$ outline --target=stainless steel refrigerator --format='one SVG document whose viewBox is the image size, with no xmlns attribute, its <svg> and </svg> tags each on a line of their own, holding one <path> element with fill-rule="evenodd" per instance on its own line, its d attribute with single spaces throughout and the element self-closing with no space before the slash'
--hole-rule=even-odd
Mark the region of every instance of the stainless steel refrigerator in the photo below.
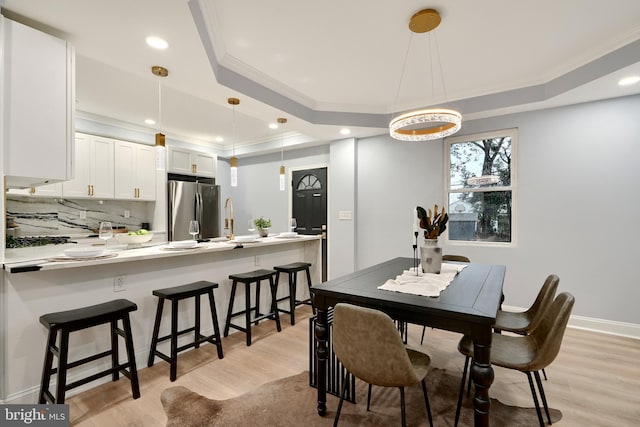
<svg viewBox="0 0 640 427">
<path fill-rule="evenodd" d="M 168 235 L 169 241 L 187 240 L 193 238 L 189 233 L 189 221 L 198 220 L 200 231 L 196 238 L 203 239 L 220 237 L 220 205 L 219 198 L 220 190 L 213 179 L 198 180 L 198 178 L 185 176 L 177 176 L 170 173 L 168 181 Z"/>
</svg>

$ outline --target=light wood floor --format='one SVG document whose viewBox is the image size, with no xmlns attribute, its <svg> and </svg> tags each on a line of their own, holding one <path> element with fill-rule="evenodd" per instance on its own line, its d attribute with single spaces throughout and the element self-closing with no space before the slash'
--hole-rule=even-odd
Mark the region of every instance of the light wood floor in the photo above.
<svg viewBox="0 0 640 427">
<path fill-rule="evenodd" d="M 72 426 L 162 426 L 167 422 L 160 401 L 160 394 L 167 387 L 181 385 L 212 399 L 227 399 L 247 392 L 266 382 L 308 370 L 309 357 L 308 340 L 310 309 L 305 306 L 296 310 L 296 326 L 290 327 L 288 316 L 282 315 L 283 331 L 277 334 L 273 322 L 263 322 L 253 329 L 254 337 L 251 348 L 245 346 L 244 334 L 236 333 L 223 340 L 224 359 L 218 361 L 214 346 L 208 345 L 179 355 L 177 380 L 172 384 L 169 380 L 168 364 L 159 361 L 151 368 L 139 369 L 142 397 L 136 400 L 131 399 L 130 382 L 125 379 L 105 384 L 68 399 Z M 550 407 L 561 410 L 563 419 L 554 425 L 565 426 L 639 426 L 640 420 L 640 341 L 573 329 L 566 332 L 560 355 L 546 371 L 549 378 L 544 385 Z M 461 372 L 464 359 L 455 349 L 460 335 L 443 331 L 428 329 L 422 350 L 430 355 L 434 367 Z M 491 396 L 507 404 L 531 407 L 533 404 L 526 375 L 500 368 L 495 368 L 495 380 L 491 388 Z M 409 325 L 409 345 L 419 347 L 421 327 Z M 137 361 L 139 367 L 146 366 L 146 361 Z"/>
</svg>

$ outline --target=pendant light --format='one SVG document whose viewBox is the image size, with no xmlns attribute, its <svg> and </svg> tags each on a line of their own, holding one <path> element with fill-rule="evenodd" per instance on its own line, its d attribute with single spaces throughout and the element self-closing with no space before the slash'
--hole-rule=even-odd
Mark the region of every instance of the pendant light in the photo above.
<svg viewBox="0 0 640 427">
<path fill-rule="evenodd" d="M 406 113 L 392 119 L 389 125 L 390 136 L 395 139 L 407 141 L 422 141 L 442 138 L 454 134 L 460 130 L 462 121 L 461 114 L 454 110 L 439 108 L 431 108 Z M 435 29 L 441 22 L 441 15 L 435 9 L 424 9 L 414 14 L 410 19 L 409 28 L 412 33 L 424 33 Z M 434 37 L 436 42 L 436 49 L 445 100 L 446 100 L 446 91 L 437 41 L 437 37 Z M 398 88 L 399 92 L 404 72 L 404 66 Z M 433 73 L 431 73 L 431 82 L 433 90 Z M 431 48 L 428 53 L 431 59 Z M 432 68 L 434 61 L 430 61 Z M 406 53 L 408 57 L 409 48 Z M 411 44 L 411 36 L 409 44 Z"/>
<path fill-rule="evenodd" d="M 165 67 L 159 66 L 152 66 L 151 72 L 158 77 L 158 131 L 155 135 L 156 161 L 156 170 L 165 170 L 166 166 L 165 141 L 165 135 L 161 133 L 162 119 L 162 97 L 161 84 L 162 78 L 168 76 L 168 71 Z"/>
<path fill-rule="evenodd" d="M 277 121 L 279 124 L 283 126 L 281 137 L 281 163 L 279 177 L 279 187 L 280 191 L 285 191 L 285 168 L 283 158 L 284 136 L 284 126 L 287 122 L 287 118 L 278 118 Z"/>
<path fill-rule="evenodd" d="M 231 187 L 237 187 L 237 168 L 238 160 L 235 156 L 235 148 L 236 130 L 235 126 L 236 122 L 235 115 L 235 106 L 240 104 L 240 100 L 237 98 L 228 98 L 228 103 L 232 106 L 233 112 L 233 116 L 232 120 L 233 124 L 233 131 L 232 152 L 232 156 L 230 159 L 230 183 Z"/>
</svg>

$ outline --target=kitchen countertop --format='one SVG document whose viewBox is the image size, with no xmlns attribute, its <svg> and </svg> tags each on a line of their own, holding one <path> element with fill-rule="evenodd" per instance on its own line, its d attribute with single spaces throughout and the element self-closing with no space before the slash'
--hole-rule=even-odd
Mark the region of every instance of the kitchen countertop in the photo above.
<svg viewBox="0 0 640 427">
<path fill-rule="evenodd" d="M 199 243 L 197 248 L 181 249 L 170 248 L 167 241 L 158 242 L 152 241 L 140 248 L 128 249 L 123 245 L 106 245 L 106 254 L 115 254 L 111 257 L 82 259 L 78 261 L 74 260 L 61 260 L 64 256 L 64 251 L 71 248 L 88 247 L 100 248 L 100 246 L 93 246 L 89 238 L 84 245 L 68 244 L 6 250 L 3 268 L 9 273 L 17 273 L 31 271 L 41 271 L 74 268 L 162 258 L 226 251 L 245 248 L 294 243 L 321 239 L 321 235 L 299 235 L 294 238 L 281 238 L 277 236 L 256 239 L 256 242 L 239 243 L 230 241 Z"/>
</svg>

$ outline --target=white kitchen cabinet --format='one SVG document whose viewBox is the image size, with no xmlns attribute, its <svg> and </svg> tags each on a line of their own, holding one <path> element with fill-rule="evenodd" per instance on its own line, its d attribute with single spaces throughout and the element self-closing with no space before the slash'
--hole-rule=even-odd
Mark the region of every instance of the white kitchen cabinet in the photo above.
<svg viewBox="0 0 640 427">
<path fill-rule="evenodd" d="M 213 154 L 195 151 L 174 147 L 168 147 L 168 172 L 177 174 L 192 175 L 215 178 L 217 165 L 217 156 Z"/>
<path fill-rule="evenodd" d="M 4 53 L 2 64 L 3 120 L 2 133 L 4 169 L 7 187 L 25 188 L 46 183 L 60 182 L 71 178 L 73 174 L 75 78 L 75 63 L 73 47 L 65 41 L 11 20 L 0 16 Z"/>
<path fill-rule="evenodd" d="M 156 194 L 156 181 L 155 148 L 152 146 L 116 140 L 114 143 L 115 167 L 115 199 L 146 200 L 146 201 L 155 200 Z"/>
<path fill-rule="evenodd" d="M 63 183 L 63 196 L 73 198 L 89 198 L 114 199 L 114 145 L 113 140 L 96 136 L 76 133 L 75 160 L 75 174 L 73 179 Z"/>
</svg>

